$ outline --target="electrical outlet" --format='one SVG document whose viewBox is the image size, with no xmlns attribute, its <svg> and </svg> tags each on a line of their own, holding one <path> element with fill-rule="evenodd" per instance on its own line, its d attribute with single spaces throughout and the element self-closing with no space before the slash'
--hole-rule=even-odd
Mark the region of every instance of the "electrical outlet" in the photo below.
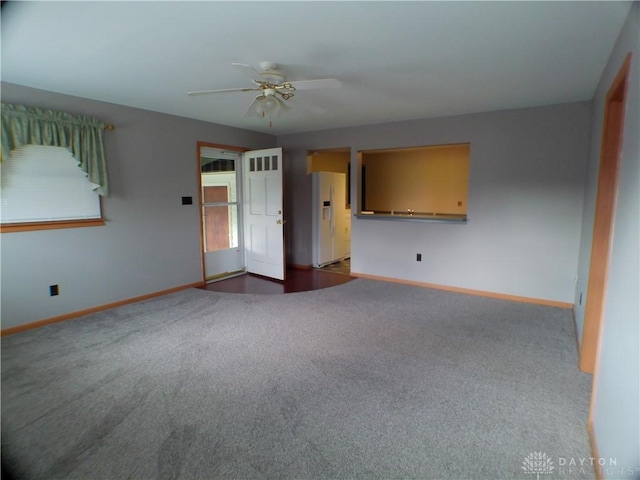
<svg viewBox="0 0 640 480">
<path fill-rule="evenodd" d="M 422 260 L 422 255 L 421 253 L 417 253 L 416 256 L 416 261 L 421 262 Z"/>
<path fill-rule="evenodd" d="M 49 288 L 50 292 L 50 296 L 55 296 L 59 295 L 59 286 L 56 284 L 52 285 L 51 284 Z"/>
</svg>

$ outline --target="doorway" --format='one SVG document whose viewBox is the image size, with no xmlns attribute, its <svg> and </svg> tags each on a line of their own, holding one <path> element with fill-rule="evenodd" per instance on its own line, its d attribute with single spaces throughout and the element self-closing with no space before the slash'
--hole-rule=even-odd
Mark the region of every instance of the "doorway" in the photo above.
<svg viewBox="0 0 640 480">
<path fill-rule="evenodd" d="M 595 212 L 592 245 L 582 339 L 580 353 L 580 368 L 587 373 L 594 373 L 597 361 L 606 297 L 606 288 L 618 188 L 619 159 L 622 143 L 622 134 L 624 130 L 624 115 L 626 104 L 626 97 L 631 57 L 629 53 L 608 92 L 606 99 Z"/>
<path fill-rule="evenodd" d="M 281 147 L 251 151 L 239 148 L 198 142 L 198 159 L 201 219 L 201 234 L 203 277 L 206 283 L 247 272 L 281 280 L 285 279 L 284 223 L 283 200 L 283 160 Z"/>
<path fill-rule="evenodd" d="M 199 163 L 201 196 L 203 260 L 204 278 L 208 282 L 245 271 L 242 219 L 242 152 L 229 149 L 224 149 L 211 145 L 199 144 Z"/>
</svg>

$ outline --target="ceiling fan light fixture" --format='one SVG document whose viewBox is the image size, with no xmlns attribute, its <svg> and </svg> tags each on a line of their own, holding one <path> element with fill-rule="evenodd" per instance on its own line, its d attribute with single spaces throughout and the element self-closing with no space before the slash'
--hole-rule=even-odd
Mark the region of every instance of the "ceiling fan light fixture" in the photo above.
<svg viewBox="0 0 640 480">
<path fill-rule="evenodd" d="M 271 118 L 280 116 L 291 109 L 288 100 L 294 96 L 294 91 L 303 90 L 341 87 L 341 81 L 331 78 L 308 80 L 288 81 L 285 75 L 278 70 L 279 66 L 272 62 L 260 62 L 260 71 L 247 64 L 235 63 L 231 64 L 253 81 L 253 88 L 230 88 L 188 92 L 189 96 L 205 95 L 230 92 L 259 92 L 242 116 L 249 117 L 268 117 L 271 126 Z"/>
<path fill-rule="evenodd" d="M 278 104 L 276 100 L 272 97 L 266 97 L 264 101 L 262 103 L 263 110 L 266 112 L 271 112 L 277 108 Z"/>
<path fill-rule="evenodd" d="M 263 91 L 264 95 L 261 101 L 261 109 L 263 113 L 271 115 L 271 114 L 278 113 L 280 105 L 280 103 L 277 98 L 275 89 L 268 88 Z"/>
</svg>

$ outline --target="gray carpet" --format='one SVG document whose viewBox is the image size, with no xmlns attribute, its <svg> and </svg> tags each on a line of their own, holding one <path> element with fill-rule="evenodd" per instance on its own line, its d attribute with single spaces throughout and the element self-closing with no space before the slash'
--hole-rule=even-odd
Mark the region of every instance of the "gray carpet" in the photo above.
<svg viewBox="0 0 640 480">
<path fill-rule="evenodd" d="M 555 464 L 554 474 L 539 478 L 594 478 L 592 469 L 561 470 L 561 459 L 590 457 L 586 427 L 591 377 L 578 371 L 572 314 L 567 310 L 358 279 L 343 285 L 316 291 L 282 295 L 226 294 L 193 289 L 2 338 L 2 451 L 20 478 L 126 479 L 203 479 L 318 478 L 531 479 L 537 476 L 523 470 L 523 459 L 533 452 L 545 452 Z"/>
</svg>

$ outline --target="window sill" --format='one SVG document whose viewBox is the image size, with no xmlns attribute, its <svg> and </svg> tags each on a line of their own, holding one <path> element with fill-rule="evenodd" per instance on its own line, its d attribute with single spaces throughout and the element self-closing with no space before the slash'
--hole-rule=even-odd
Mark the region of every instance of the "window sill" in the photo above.
<svg viewBox="0 0 640 480">
<path fill-rule="evenodd" d="M 397 213 L 383 212 L 379 213 L 375 212 L 368 213 L 363 212 L 356 214 L 356 218 L 361 219 L 383 220 L 402 221 L 433 223 L 441 223 L 464 224 L 468 223 L 468 219 L 467 215 L 449 214 L 443 214 L 435 213 L 431 214 L 417 213 L 410 214 L 404 213 Z"/>
<path fill-rule="evenodd" d="M 0 233 L 9 233 L 29 231 L 44 230 L 87 227 L 105 226 L 105 220 L 101 218 L 100 219 L 80 220 L 70 220 L 50 222 L 42 222 L 18 223 L 4 224 L 0 225 Z"/>
</svg>

